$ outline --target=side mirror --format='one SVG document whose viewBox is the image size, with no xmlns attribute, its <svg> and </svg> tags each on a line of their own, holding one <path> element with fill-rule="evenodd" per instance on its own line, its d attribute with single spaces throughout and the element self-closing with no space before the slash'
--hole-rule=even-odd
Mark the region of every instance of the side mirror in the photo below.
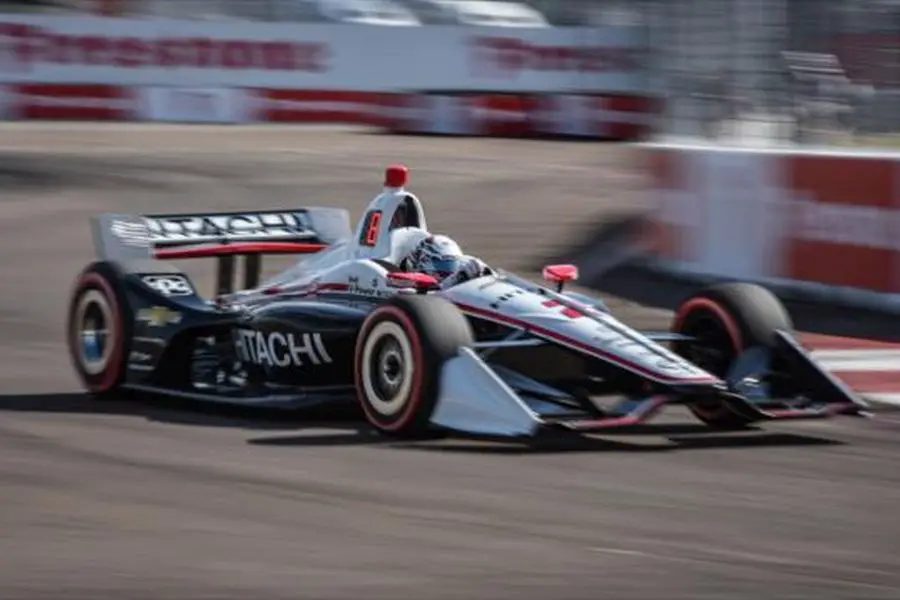
<svg viewBox="0 0 900 600">
<path fill-rule="evenodd" d="M 579 279 L 579 271 L 577 266 L 569 264 L 551 265 L 545 267 L 541 273 L 545 281 L 556 284 L 556 291 L 561 292 L 566 282 L 575 281 Z"/>
</svg>

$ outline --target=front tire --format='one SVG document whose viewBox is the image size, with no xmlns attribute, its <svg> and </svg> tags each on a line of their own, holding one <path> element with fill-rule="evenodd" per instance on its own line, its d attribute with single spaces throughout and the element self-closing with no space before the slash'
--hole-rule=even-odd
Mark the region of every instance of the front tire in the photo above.
<svg viewBox="0 0 900 600">
<path fill-rule="evenodd" d="M 777 330 L 793 331 L 792 321 L 786 308 L 772 292 L 758 285 L 745 283 L 727 283 L 712 286 L 703 290 L 684 301 L 677 310 L 672 325 L 673 332 L 698 338 L 698 342 L 678 342 L 673 345 L 674 351 L 712 374 L 724 378 L 739 355 L 751 347 L 758 346 L 771 349 L 775 344 Z M 747 418 L 730 410 L 729 405 L 716 397 L 690 403 L 686 405 L 696 417 L 708 425 L 722 429 L 741 429 L 749 423 Z"/>
<path fill-rule="evenodd" d="M 73 366 L 87 392 L 95 397 L 104 398 L 117 393 L 124 378 L 126 366 L 126 357 L 132 334 L 132 321 L 129 308 L 125 302 L 119 271 L 112 263 L 100 261 L 90 264 L 79 276 L 70 297 L 67 322 L 67 344 Z"/>
<path fill-rule="evenodd" d="M 396 437 L 415 438 L 427 435 L 431 417 L 438 403 L 443 363 L 457 355 L 459 348 L 472 345 L 474 338 L 470 325 L 464 316 L 452 303 L 436 296 L 400 296 L 391 299 L 373 311 L 364 322 L 357 338 L 355 357 L 355 380 L 359 401 L 369 423 L 382 434 Z"/>
</svg>

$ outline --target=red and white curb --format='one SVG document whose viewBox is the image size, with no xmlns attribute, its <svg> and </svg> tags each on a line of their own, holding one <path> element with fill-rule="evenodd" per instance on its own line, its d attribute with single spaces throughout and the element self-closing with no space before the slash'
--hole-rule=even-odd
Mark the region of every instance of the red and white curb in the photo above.
<svg viewBox="0 0 900 600">
<path fill-rule="evenodd" d="M 900 344 L 848 338 L 843 338 L 811 334 L 800 334 L 799 339 L 812 353 L 817 362 L 870 402 L 900 407 Z"/>
</svg>

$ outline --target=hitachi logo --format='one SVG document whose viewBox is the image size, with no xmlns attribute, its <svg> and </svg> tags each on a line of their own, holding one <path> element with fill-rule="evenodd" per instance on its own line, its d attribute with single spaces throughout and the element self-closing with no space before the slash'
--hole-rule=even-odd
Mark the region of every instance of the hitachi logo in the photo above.
<svg viewBox="0 0 900 600">
<path fill-rule="evenodd" d="M 290 366 L 300 367 L 310 363 L 314 365 L 328 364 L 333 362 L 323 343 L 321 335 L 317 333 L 311 334 L 307 333 L 301 334 L 274 332 L 266 333 L 260 331 L 246 330 L 238 330 L 236 334 L 236 349 L 241 360 L 252 364 L 283 368 Z"/>
</svg>

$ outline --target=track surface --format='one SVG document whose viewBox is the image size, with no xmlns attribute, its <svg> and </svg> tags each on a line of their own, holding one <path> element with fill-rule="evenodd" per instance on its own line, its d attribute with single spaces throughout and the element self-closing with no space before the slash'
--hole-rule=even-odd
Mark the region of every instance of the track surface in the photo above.
<svg viewBox="0 0 900 600">
<path fill-rule="evenodd" d="M 148 128 L 45 126 L 5 126 L 0 134 L 0 254 L 0 279 L 7 286 L 0 300 L 0 372 L 5 390 L 0 405 L 0 596 L 3 600 L 68 598 L 505 598 L 726 599 L 793 598 L 897 599 L 900 594 L 900 423 L 885 415 L 881 422 L 849 421 L 770 426 L 747 434 L 711 435 L 676 413 L 661 433 L 618 437 L 553 452 L 523 452 L 517 447 L 444 441 L 405 446 L 371 438 L 352 421 L 305 423 L 176 406 L 113 402 L 99 407 L 81 398 L 62 344 L 65 298 L 76 271 L 91 257 L 86 217 L 101 210 L 136 211 L 329 203 L 359 211 L 379 188 L 381 168 L 400 159 L 412 166 L 414 188 L 425 199 L 430 225 L 457 237 L 473 252 L 511 268 L 526 268 L 567 231 L 580 231 L 595 215 L 635 203 L 636 178 L 624 149 L 588 144 L 420 139 L 282 129 Z M 666 314 L 618 306 L 639 324 L 659 326 Z"/>
</svg>

